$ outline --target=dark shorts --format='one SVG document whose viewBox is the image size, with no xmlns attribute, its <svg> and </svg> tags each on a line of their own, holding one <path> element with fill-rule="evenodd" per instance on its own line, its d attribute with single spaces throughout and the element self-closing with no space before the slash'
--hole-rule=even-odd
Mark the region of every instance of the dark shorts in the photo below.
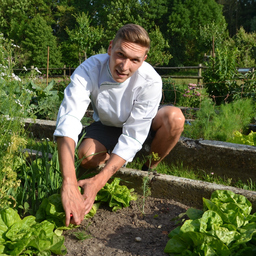
<svg viewBox="0 0 256 256">
<path fill-rule="evenodd" d="M 98 141 L 105 146 L 108 152 L 111 152 L 114 148 L 118 141 L 119 136 L 122 134 L 122 127 L 116 127 L 103 125 L 100 121 L 93 123 L 86 127 L 84 127 L 80 135 L 79 136 L 79 141 L 82 137 L 82 139 L 90 138 L 94 139 Z M 150 130 L 148 137 L 149 140 L 153 138 L 155 134 L 154 130 Z"/>
</svg>

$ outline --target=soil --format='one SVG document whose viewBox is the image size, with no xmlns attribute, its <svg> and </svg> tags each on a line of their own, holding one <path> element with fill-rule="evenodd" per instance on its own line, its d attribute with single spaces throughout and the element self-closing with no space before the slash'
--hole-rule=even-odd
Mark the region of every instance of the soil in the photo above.
<svg viewBox="0 0 256 256">
<path fill-rule="evenodd" d="M 68 251 L 67 256 L 98 256 L 102 255 L 107 256 L 168 256 L 164 253 L 164 249 L 168 240 L 168 235 L 170 231 L 176 227 L 175 221 L 172 219 L 185 212 L 189 207 L 173 200 L 147 197 L 144 207 L 144 214 L 142 214 L 142 200 L 141 197 L 136 201 L 132 201 L 130 207 L 124 208 L 113 213 L 107 206 L 101 206 L 93 218 L 85 220 L 77 229 L 65 231 L 65 245 Z M 89 238 L 82 240 L 77 239 L 75 235 L 76 231 L 89 236 Z"/>
</svg>

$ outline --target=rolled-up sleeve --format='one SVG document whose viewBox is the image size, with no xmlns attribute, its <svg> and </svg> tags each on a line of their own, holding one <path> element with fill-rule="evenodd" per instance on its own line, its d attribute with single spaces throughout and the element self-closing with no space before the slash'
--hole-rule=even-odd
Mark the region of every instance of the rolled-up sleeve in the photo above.
<svg viewBox="0 0 256 256">
<path fill-rule="evenodd" d="M 135 99 L 133 108 L 129 117 L 123 126 L 123 130 L 122 134 L 119 138 L 118 142 L 113 151 L 113 152 L 121 157 L 127 161 L 131 161 L 137 152 L 141 149 L 143 144 L 147 137 L 153 119 L 157 113 L 160 102 L 162 95 L 162 82 L 160 81 L 145 87 L 142 90 Z"/>
<path fill-rule="evenodd" d="M 59 109 L 57 118 L 56 127 L 54 134 L 53 133 L 54 138 L 61 136 L 72 138 L 77 145 L 78 137 L 79 133 L 81 132 L 82 128 L 81 120 L 85 113 L 87 109 L 90 102 L 90 80 L 85 71 L 80 66 L 74 73 L 71 77 L 71 82 L 67 87 L 64 92 L 64 98 Z"/>
</svg>

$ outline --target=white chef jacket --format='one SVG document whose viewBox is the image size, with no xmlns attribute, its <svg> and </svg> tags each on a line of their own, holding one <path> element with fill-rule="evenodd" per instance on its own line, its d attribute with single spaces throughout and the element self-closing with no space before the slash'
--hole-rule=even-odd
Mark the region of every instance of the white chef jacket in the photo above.
<svg viewBox="0 0 256 256">
<path fill-rule="evenodd" d="M 73 139 L 77 144 L 78 136 L 82 129 L 81 121 L 87 109 L 90 101 L 94 110 L 93 119 L 96 121 L 100 121 L 105 125 L 118 127 L 122 127 L 122 133 L 115 147 L 112 152 L 118 155 L 127 161 L 131 161 L 135 155 L 142 147 L 142 145 L 147 137 L 152 121 L 157 112 L 162 95 L 162 81 L 160 77 L 151 65 L 144 61 L 140 68 L 129 78 L 125 82 L 121 83 L 116 82 L 112 77 L 109 67 L 109 54 L 99 54 L 89 58 L 80 65 L 74 72 L 71 77 L 71 81 L 64 91 L 64 98 L 59 109 L 54 136 L 65 136 Z"/>
</svg>

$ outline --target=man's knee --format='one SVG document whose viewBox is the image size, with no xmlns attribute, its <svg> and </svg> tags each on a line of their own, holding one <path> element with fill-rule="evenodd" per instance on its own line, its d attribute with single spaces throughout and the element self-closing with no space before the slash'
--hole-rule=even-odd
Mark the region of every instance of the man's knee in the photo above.
<svg viewBox="0 0 256 256">
<path fill-rule="evenodd" d="M 86 146 L 82 143 L 78 149 L 78 159 L 79 157 L 80 164 L 82 167 L 87 169 L 94 168 L 98 167 L 106 158 L 106 155 L 107 153 L 105 149 L 100 149 L 98 153 L 97 148 L 95 145 L 91 145 L 91 147 L 87 147 L 88 145 Z"/>
<path fill-rule="evenodd" d="M 159 110 L 157 115 L 156 118 L 157 125 L 156 126 L 160 127 L 164 126 L 167 130 L 175 130 L 179 129 L 183 130 L 184 128 L 185 118 L 182 112 L 179 108 L 172 106 L 168 106 L 164 107 Z"/>
<path fill-rule="evenodd" d="M 184 129 L 185 118 L 180 108 L 174 107 L 170 110 L 169 109 L 168 118 L 165 120 L 168 120 L 169 124 L 170 124 L 171 128 L 180 129 Z"/>
</svg>

